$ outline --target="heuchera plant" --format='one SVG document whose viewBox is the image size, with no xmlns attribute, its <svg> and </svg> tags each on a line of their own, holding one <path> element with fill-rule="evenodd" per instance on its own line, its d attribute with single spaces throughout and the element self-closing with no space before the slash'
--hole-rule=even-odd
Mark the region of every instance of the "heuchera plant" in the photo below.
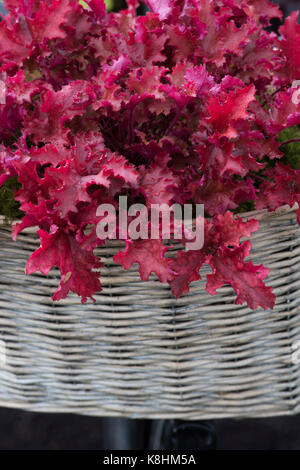
<svg viewBox="0 0 300 470">
<path fill-rule="evenodd" d="M 211 295 L 223 284 L 230 284 L 237 294 L 236 304 L 246 303 L 252 308 L 273 308 L 275 298 L 272 289 L 263 284 L 269 269 L 245 261 L 251 250 L 250 241 L 239 241 L 258 229 L 258 220 L 244 221 L 233 213 L 246 202 L 259 209 L 274 210 L 285 203 L 291 206 L 300 201 L 300 170 L 289 165 L 284 157 L 281 133 L 300 125 L 300 109 L 293 97 L 295 80 L 300 79 L 300 28 L 297 22 L 297 13 L 293 13 L 280 28 L 280 37 L 268 30 L 271 18 L 281 18 L 280 10 L 267 0 L 146 0 L 149 11 L 145 16 L 137 16 L 138 1 L 128 0 L 128 10 L 107 14 L 103 0 L 85 0 L 83 6 L 76 0 L 5 0 L 9 14 L 0 24 L 0 184 L 16 176 L 20 187 L 14 196 L 25 215 L 13 229 L 14 238 L 26 227 L 37 226 L 42 246 L 28 259 L 26 274 L 39 270 L 46 275 L 53 266 L 61 271 L 61 282 L 53 298 L 58 300 L 66 297 L 69 291 L 77 293 L 85 301 L 102 288 L 99 279 L 102 263 L 94 254 L 95 248 L 105 242 L 97 238 L 96 227 L 101 218 L 96 215 L 97 207 L 103 203 L 118 204 L 119 195 L 127 195 L 131 202 L 178 204 L 191 203 L 205 205 L 205 241 L 202 250 L 179 251 L 177 258 L 167 257 L 169 248 L 160 240 L 127 240 L 125 249 L 113 258 L 127 269 L 137 262 L 142 280 L 148 280 L 151 273 L 155 273 L 161 282 L 169 282 L 175 298 L 188 291 L 190 283 L 200 279 L 199 270 L 204 263 L 212 267 L 205 287 Z"/>
</svg>

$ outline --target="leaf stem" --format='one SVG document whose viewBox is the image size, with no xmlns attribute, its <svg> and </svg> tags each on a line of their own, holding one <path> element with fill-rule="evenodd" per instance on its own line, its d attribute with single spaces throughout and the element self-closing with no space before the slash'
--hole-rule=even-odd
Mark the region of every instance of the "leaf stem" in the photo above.
<svg viewBox="0 0 300 470">
<path fill-rule="evenodd" d="M 263 182 L 265 182 L 268 180 L 263 178 L 263 177 L 252 172 L 250 172 L 251 176 L 252 176 Z"/>
<path fill-rule="evenodd" d="M 288 141 L 286 141 L 282 143 L 281 142 L 281 146 L 283 145 L 287 145 L 291 143 L 300 142 L 300 138 L 296 139 L 292 139 Z"/>
<path fill-rule="evenodd" d="M 271 94 L 270 93 L 269 98 L 271 98 L 277 94 L 279 92 L 283 90 L 283 87 L 280 88 L 276 90 Z M 264 107 L 268 102 L 268 98 L 266 98 L 264 102 L 261 105 L 261 107 Z"/>
<path fill-rule="evenodd" d="M 181 113 L 180 112 L 179 110 L 178 110 L 170 124 L 162 137 L 162 138 L 167 136 L 173 128 L 176 123 L 177 122 L 179 118 Z"/>
</svg>

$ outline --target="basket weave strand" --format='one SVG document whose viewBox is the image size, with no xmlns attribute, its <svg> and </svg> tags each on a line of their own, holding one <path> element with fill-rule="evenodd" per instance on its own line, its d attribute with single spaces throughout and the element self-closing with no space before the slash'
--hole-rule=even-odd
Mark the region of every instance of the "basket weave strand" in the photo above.
<svg viewBox="0 0 300 470">
<path fill-rule="evenodd" d="M 101 279 L 103 291 L 95 296 L 98 302 L 81 305 L 78 296 L 72 295 L 57 304 L 52 301 L 51 296 L 59 281 L 59 273 L 54 270 L 46 277 L 38 273 L 25 277 L 24 268 L 28 257 L 40 244 L 32 229 L 20 235 L 16 243 L 11 240 L 11 227 L 1 224 L 0 231 L 0 405 L 36 411 L 59 412 L 71 412 L 89 415 L 158 418 L 204 419 L 227 417 L 265 416 L 300 413 L 300 366 L 295 359 L 298 346 L 300 360 L 300 232 L 293 209 L 284 208 L 275 214 L 257 213 L 251 214 L 260 219 L 260 229 L 252 237 L 252 262 L 270 267 L 271 271 L 266 283 L 273 286 L 277 301 L 273 311 L 251 310 L 247 307 L 234 304 L 235 294 L 230 287 L 220 288 L 217 296 L 210 296 L 204 289 L 207 271 L 203 270 L 203 279 L 192 284 L 189 294 L 174 301 L 168 286 L 159 283 L 153 275 L 150 282 L 140 281 L 136 266 L 125 272 L 121 266 L 112 263 L 112 256 L 120 249 L 119 242 L 110 242 L 109 247 L 99 249 L 98 254 L 105 263 Z"/>
</svg>

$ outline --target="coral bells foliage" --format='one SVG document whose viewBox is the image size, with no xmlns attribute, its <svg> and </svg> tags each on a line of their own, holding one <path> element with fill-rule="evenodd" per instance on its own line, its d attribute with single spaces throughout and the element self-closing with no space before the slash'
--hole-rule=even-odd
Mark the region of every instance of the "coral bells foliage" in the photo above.
<svg viewBox="0 0 300 470">
<path fill-rule="evenodd" d="M 101 290 L 100 277 L 102 263 L 94 253 L 95 248 L 105 243 L 97 237 L 96 227 L 102 217 L 96 215 L 99 204 L 109 203 L 118 208 L 119 195 L 128 195 L 130 202 L 145 203 L 149 209 L 152 203 L 205 204 L 205 240 L 201 250 L 179 251 L 177 258 L 168 256 L 170 245 L 166 247 L 162 240 L 126 240 L 126 247 L 113 258 L 127 270 L 137 261 L 142 280 L 148 280 L 151 273 L 170 285 L 175 298 L 187 292 L 191 282 L 200 279 L 199 270 L 204 263 L 210 266 L 206 289 L 212 295 L 223 284 L 230 284 L 237 294 L 236 304 L 246 303 L 252 308 L 272 308 L 275 300 L 272 289 L 264 284 L 269 269 L 244 260 L 250 253 L 250 241 L 240 241 L 258 229 L 258 222 L 252 219 L 245 222 L 234 213 L 246 203 L 260 209 L 274 210 L 283 204 L 292 205 L 300 200 L 300 173 L 286 162 L 278 136 L 283 130 L 300 124 L 300 112 L 297 100 L 293 100 L 293 83 L 300 78 L 300 29 L 295 12 L 284 21 L 278 36 L 268 29 L 271 18 L 282 18 L 279 8 L 266 0 L 147 0 L 148 12 L 143 16 L 137 16 L 138 1 L 128 0 L 128 10 L 107 14 L 103 0 L 85 0 L 83 6 L 74 0 L 5 0 L 9 13 L 0 24 L 0 184 L 15 176 L 20 186 L 15 196 L 24 214 L 22 221 L 14 226 L 13 237 L 28 226 L 37 226 L 42 246 L 29 258 L 26 269 L 28 275 L 38 270 L 46 275 L 53 266 L 60 269 L 61 281 L 53 299 L 62 299 L 72 290 L 85 301 Z"/>
</svg>

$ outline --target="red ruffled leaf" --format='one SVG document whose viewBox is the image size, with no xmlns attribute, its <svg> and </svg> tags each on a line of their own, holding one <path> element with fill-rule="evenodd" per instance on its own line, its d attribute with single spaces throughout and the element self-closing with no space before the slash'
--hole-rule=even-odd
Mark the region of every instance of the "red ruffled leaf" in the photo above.
<svg viewBox="0 0 300 470">
<path fill-rule="evenodd" d="M 153 12 L 158 14 L 160 20 L 165 20 L 170 14 L 172 10 L 172 1 L 170 0 L 145 0 L 145 2 L 148 6 Z"/>
<path fill-rule="evenodd" d="M 207 275 L 207 283 L 206 290 L 212 295 L 216 294 L 216 289 L 226 284 L 231 285 L 235 291 L 237 295 L 235 302 L 237 304 L 243 304 L 245 301 L 251 309 L 256 309 L 261 306 L 264 309 L 273 309 L 275 302 L 275 296 L 272 292 L 272 288 L 265 285 L 263 281 L 270 271 L 263 266 L 254 266 L 252 262 L 245 263 L 242 259 L 250 252 L 250 242 L 246 241 L 241 247 L 233 249 L 226 248 L 221 250 L 218 254 L 211 258 L 210 264 L 213 269 L 213 273 Z"/>
<path fill-rule="evenodd" d="M 121 252 L 114 256 L 114 261 L 121 264 L 127 271 L 136 261 L 139 265 L 139 271 L 141 280 L 148 281 L 151 273 L 156 274 L 160 282 L 167 282 L 174 278 L 174 273 L 170 267 L 168 259 L 163 256 L 168 248 L 163 246 L 162 242 L 159 240 L 147 240 L 127 241 L 125 251 Z"/>
<path fill-rule="evenodd" d="M 253 219 L 245 222 L 239 218 L 235 219 L 231 211 L 224 214 L 216 216 L 211 223 L 206 223 L 205 229 L 204 246 L 201 250 L 179 252 L 177 259 L 170 260 L 170 267 L 177 273 L 177 277 L 170 281 L 172 291 L 176 298 L 189 291 L 189 283 L 200 279 L 199 271 L 204 262 L 212 267 L 214 273 L 207 275 L 207 291 L 212 295 L 216 293 L 216 289 L 225 284 L 230 284 L 237 293 L 236 303 L 242 303 L 247 302 L 250 308 L 273 308 L 275 299 L 271 287 L 265 286 L 263 282 L 269 271 L 262 266 L 254 266 L 251 262 L 245 263 L 244 258 L 250 254 L 251 244 L 247 241 L 240 245 L 240 237 L 250 237 L 252 232 L 258 230 L 258 222 Z"/>
<path fill-rule="evenodd" d="M 66 24 L 77 3 L 72 0 L 53 0 L 50 2 L 40 2 L 40 9 L 31 17 L 27 17 L 27 23 L 31 32 L 33 40 L 37 42 L 41 42 L 45 39 L 62 38 L 66 38 L 66 32 L 61 27 L 65 22 Z"/>
<path fill-rule="evenodd" d="M 17 63 L 22 63 L 22 61 L 29 57 L 32 51 L 32 37 L 28 28 L 25 18 L 15 18 L 12 13 L 0 22 L 0 56 L 2 60 L 12 60 Z"/>
<path fill-rule="evenodd" d="M 156 162 L 148 168 L 141 171 L 140 190 L 145 196 L 148 207 L 150 208 L 151 204 L 170 204 L 174 198 L 179 182 L 179 178 L 169 168 L 162 166 Z"/>
<path fill-rule="evenodd" d="M 87 298 L 92 298 L 93 293 L 101 291 L 101 285 L 99 279 L 99 273 L 92 270 L 101 266 L 101 264 L 97 258 L 90 252 L 83 251 L 73 237 L 62 232 L 54 225 L 50 234 L 42 230 L 38 232 L 41 239 L 41 246 L 36 252 L 32 254 L 27 263 L 26 270 L 26 274 L 31 274 L 39 270 L 46 276 L 52 267 L 59 267 L 61 274 L 61 281 L 59 287 L 53 295 L 53 300 L 59 300 L 65 298 L 70 290 L 82 297 L 82 302 L 86 302 Z"/>
<path fill-rule="evenodd" d="M 293 12 L 285 21 L 284 25 L 280 27 L 279 31 L 283 37 L 280 42 L 280 46 L 284 53 L 286 58 L 286 62 L 285 66 L 287 74 L 291 81 L 295 79 L 300 79 L 300 26 L 297 22 L 299 12 Z"/>
<path fill-rule="evenodd" d="M 225 102 L 222 103 L 218 97 L 210 97 L 207 108 L 208 116 L 207 121 L 212 128 L 212 131 L 220 136 L 228 137 L 229 139 L 237 137 L 238 133 L 234 126 L 236 120 L 248 118 L 247 109 L 250 103 L 254 100 L 255 89 L 252 85 L 243 89 L 238 89 L 234 92 L 230 92 L 226 98 Z"/>
</svg>

